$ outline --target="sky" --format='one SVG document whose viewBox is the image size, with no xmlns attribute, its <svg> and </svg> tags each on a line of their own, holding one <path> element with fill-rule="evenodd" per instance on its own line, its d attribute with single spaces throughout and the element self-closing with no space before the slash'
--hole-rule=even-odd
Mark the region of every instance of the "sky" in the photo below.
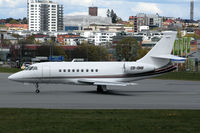
<svg viewBox="0 0 200 133">
<path fill-rule="evenodd" d="M 88 15 L 88 7 L 93 5 L 99 7 L 99 16 L 106 16 L 106 13 L 107 9 L 113 9 L 116 14 L 124 20 L 128 20 L 129 16 L 134 16 L 138 13 L 156 14 L 157 12 L 160 16 L 173 17 L 179 17 L 185 19 L 189 19 L 190 13 L 190 0 L 51 0 L 60 4 L 64 5 L 64 15 Z M 9 18 L 9 17 L 18 18 L 22 18 L 27 16 L 27 0 L 0 0 L 0 19 Z M 200 19 L 200 11 L 198 11 L 198 7 L 200 10 L 200 0 L 195 0 L 194 17 L 195 20 Z"/>
</svg>

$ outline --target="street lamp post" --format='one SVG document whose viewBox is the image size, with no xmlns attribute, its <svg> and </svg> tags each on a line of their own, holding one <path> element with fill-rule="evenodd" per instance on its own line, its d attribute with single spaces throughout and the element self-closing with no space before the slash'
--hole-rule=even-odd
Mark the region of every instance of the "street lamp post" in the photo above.
<svg viewBox="0 0 200 133">
<path fill-rule="evenodd" d="M 50 57 L 54 56 L 53 55 L 53 45 L 54 47 L 56 37 L 55 36 L 51 36 L 50 51 Z"/>
</svg>

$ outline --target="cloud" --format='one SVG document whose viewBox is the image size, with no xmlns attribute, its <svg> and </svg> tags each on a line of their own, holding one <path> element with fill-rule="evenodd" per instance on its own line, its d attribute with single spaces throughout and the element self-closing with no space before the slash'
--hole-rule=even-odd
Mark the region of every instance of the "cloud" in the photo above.
<svg viewBox="0 0 200 133">
<path fill-rule="evenodd" d="M 98 11 L 98 16 L 106 17 L 107 16 L 106 13 L 107 15 L 106 11 L 107 13 L 107 8 L 99 8 Z"/>
<path fill-rule="evenodd" d="M 0 0 L 0 7 L 8 7 L 12 8 L 10 7 L 14 8 L 19 7 L 24 7 L 22 6 L 26 5 L 26 1 L 24 0 Z"/>
<path fill-rule="evenodd" d="M 67 5 L 80 6 L 89 7 L 87 6 L 92 5 L 92 1 L 94 0 L 57 0 L 59 3 L 59 1 L 64 4 Z"/>
<path fill-rule="evenodd" d="M 160 9 L 158 4 L 152 3 L 142 3 L 144 2 L 136 4 L 136 6 L 131 9 L 133 13 L 134 12 L 141 13 L 154 14 L 158 13 L 161 14 L 162 13 L 161 9 Z"/>
<path fill-rule="evenodd" d="M 88 15 L 88 12 L 73 12 L 71 13 L 66 14 L 64 15 L 70 16 L 83 15 Z"/>
<path fill-rule="evenodd" d="M 4 9 L 6 8 L 2 9 L 1 7 L 0 12 L 0 16 L 7 16 L 4 18 L 10 18 L 8 17 L 17 18 L 22 18 L 27 16 L 26 10 L 27 12 L 26 8 L 17 8 L 11 9 L 13 8 L 8 8 Z"/>
<path fill-rule="evenodd" d="M 86 12 L 74 12 L 66 14 L 64 15 L 70 16 L 83 15 L 88 15 L 88 11 Z M 98 11 L 98 16 L 106 17 L 106 15 L 107 9 L 103 8 L 99 8 Z"/>
<path fill-rule="evenodd" d="M 138 13 L 143 13 L 152 14 L 159 13 L 159 15 L 164 16 L 174 17 L 189 18 L 190 5 L 189 0 L 163 0 L 165 1 L 157 0 L 51 0 L 57 2 L 64 5 L 64 14 L 73 15 L 88 15 L 88 7 L 93 5 L 92 4 L 93 2 L 94 6 L 98 6 L 99 8 L 99 16 L 106 16 L 106 13 L 107 9 L 112 9 L 116 12 L 118 16 L 125 20 L 128 20 L 129 16 L 133 16 L 137 14 Z M 26 14 L 27 0 L 0 0 L 0 17 L 3 18 L 13 17 L 18 18 L 22 16 L 26 18 Z M 200 13 L 198 10 L 200 6 L 200 0 L 195 0 L 195 18 L 198 19 L 200 18 Z"/>
</svg>

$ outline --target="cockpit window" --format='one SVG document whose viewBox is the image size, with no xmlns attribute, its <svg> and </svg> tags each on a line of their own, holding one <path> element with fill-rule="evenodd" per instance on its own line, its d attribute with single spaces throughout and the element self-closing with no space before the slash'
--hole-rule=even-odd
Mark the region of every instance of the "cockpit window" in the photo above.
<svg viewBox="0 0 200 133">
<path fill-rule="evenodd" d="M 34 70 L 38 70 L 38 69 L 35 65 L 34 67 L 32 66 L 28 66 L 30 67 L 27 67 L 23 70 L 27 71 L 28 69 L 29 71 Z"/>
<path fill-rule="evenodd" d="M 33 70 L 38 70 L 38 68 L 36 67 L 34 67 Z"/>
<path fill-rule="evenodd" d="M 29 70 L 32 70 L 33 68 L 34 67 L 29 67 L 28 71 Z"/>
<path fill-rule="evenodd" d="M 24 70 L 25 70 L 25 71 L 29 69 L 27 66 Z"/>
</svg>

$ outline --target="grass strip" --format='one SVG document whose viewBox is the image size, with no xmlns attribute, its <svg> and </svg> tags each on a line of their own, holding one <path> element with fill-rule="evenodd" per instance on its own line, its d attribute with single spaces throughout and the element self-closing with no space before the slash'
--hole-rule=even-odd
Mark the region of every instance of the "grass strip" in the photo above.
<svg viewBox="0 0 200 133">
<path fill-rule="evenodd" d="M 36 109 L 0 109 L 0 133 L 45 133 L 61 133 L 65 132 L 70 133 L 148 133 L 195 133 L 199 133 L 200 129 L 200 110 L 58 110 Z"/>
<path fill-rule="evenodd" d="M 21 69 L 17 68 L 8 68 L 0 67 L 0 72 L 3 73 L 15 73 L 21 71 Z"/>
<path fill-rule="evenodd" d="M 162 79 L 177 80 L 187 80 L 196 81 L 200 81 L 200 72 L 169 72 L 171 73 L 167 73 L 161 76 L 157 77 L 154 78 L 156 79 Z"/>
</svg>

